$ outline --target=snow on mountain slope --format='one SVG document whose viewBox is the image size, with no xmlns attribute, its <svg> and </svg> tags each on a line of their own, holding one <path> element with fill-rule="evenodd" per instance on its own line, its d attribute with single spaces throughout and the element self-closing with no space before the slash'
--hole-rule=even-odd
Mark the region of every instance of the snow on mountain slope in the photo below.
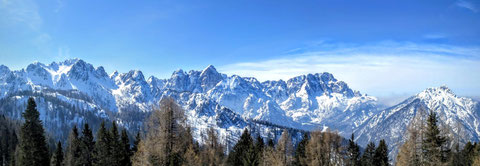
<svg viewBox="0 0 480 166">
<path fill-rule="evenodd" d="M 479 141 L 480 131 L 480 114 L 479 103 L 469 98 L 461 97 L 456 96 L 450 89 L 445 86 L 434 88 L 429 88 L 416 95 L 411 97 L 399 104 L 384 110 L 365 121 L 355 132 L 357 136 L 357 140 L 360 145 L 365 145 L 371 141 L 377 142 L 381 139 L 385 139 L 390 148 L 390 154 L 393 159 L 396 155 L 399 148 L 407 138 L 406 129 L 414 117 L 419 116 L 425 118 L 428 116 L 429 111 L 435 111 L 439 117 L 439 122 L 448 127 L 454 138 L 460 137 L 463 142 L 468 141 Z"/>
<path fill-rule="evenodd" d="M 263 95 L 260 82 L 254 89 L 249 86 L 254 80 L 250 78 L 239 78 L 246 88 L 238 95 L 241 103 L 246 103 L 244 107 L 235 108 L 230 105 L 222 105 L 222 102 L 229 103 L 224 100 L 218 100 L 213 96 L 222 96 L 213 92 L 223 93 L 227 90 L 219 89 L 220 82 L 224 82 L 233 78 L 217 72 L 213 66 L 209 66 L 201 71 L 194 71 L 184 72 L 180 70 L 173 73 L 171 79 L 159 79 L 152 76 L 146 80 L 142 72 L 137 70 L 133 70 L 126 73 L 115 72 L 109 75 L 105 73 L 103 67 L 96 68 L 80 59 L 72 59 L 62 62 L 54 62 L 48 65 L 36 62 L 21 70 L 12 71 L 5 66 L 0 66 L 0 94 L 2 113 L 12 117 L 20 119 L 21 112 L 11 110 L 23 110 L 22 103 L 16 104 L 11 104 L 12 101 L 22 101 L 32 95 L 38 100 L 39 110 L 46 115 L 41 117 L 51 132 L 63 125 L 63 132 L 68 133 L 68 126 L 93 121 L 88 119 L 95 119 L 95 123 L 102 119 L 114 120 L 124 127 L 134 130 L 139 130 L 142 123 L 153 105 L 157 104 L 163 97 L 172 97 L 187 110 L 190 116 L 188 120 L 199 130 L 194 130 L 198 137 L 207 126 L 212 126 L 229 137 L 236 138 L 233 134 L 239 135 L 245 127 L 251 128 L 251 126 L 260 125 L 250 120 L 271 120 L 284 125 L 295 124 L 278 106 Z M 277 127 L 263 125 L 265 129 L 260 129 L 266 137 L 270 130 Z M 271 107 L 277 107 L 276 111 L 272 111 Z M 243 98 L 245 93 L 250 98 Z M 252 114 L 241 114 L 248 111 Z M 237 92 L 232 91 L 235 97 Z"/>
<path fill-rule="evenodd" d="M 24 108 L 24 101 L 30 96 L 34 96 L 38 101 L 43 121 L 50 131 L 61 129 L 67 134 L 70 125 L 86 122 L 96 124 L 103 120 L 114 120 L 131 131 L 139 130 L 152 107 L 165 97 L 174 98 L 185 110 L 197 140 L 201 141 L 202 133 L 209 127 L 215 128 L 229 143 L 233 143 L 245 128 L 250 128 L 265 137 L 275 138 L 281 134 L 282 128 L 293 128 L 307 130 L 330 128 L 332 130 L 338 130 L 342 136 L 347 137 L 353 132 L 358 136 L 357 140 L 362 145 L 385 138 L 394 153 L 404 139 L 406 127 L 414 116 L 418 114 L 420 108 L 430 109 L 438 112 L 441 120 L 450 126 L 459 126 L 454 124 L 462 124 L 458 128 L 452 127 L 452 131 L 468 140 L 478 140 L 480 135 L 479 104 L 471 99 L 456 96 L 447 87 L 430 88 L 393 107 L 383 110 L 377 110 L 377 99 L 350 89 L 346 83 L 338 80 L 331 73 L 322 73 L 302 75 L 285 81 L 281 80 L 260 82 L 255 78 L 221 74 L 211 65 L 200 71 L 190 71 L 176 70 L 169 79 L 160 79 L 153 76 L 146 78 L 141 71 L 133 70 L 126 73 L 113 72 L 109 76 L 101 66 L 96 68 L 80 59 L 72 59 L 62 62 L 54 62 L 47 65 L 36 62 L 21 70 L 13 71 L 4 65 L 0 65 L 0 113 L 19 119 Z M 295 130 L 299 140 L 301 130 Z"/>
</svg>

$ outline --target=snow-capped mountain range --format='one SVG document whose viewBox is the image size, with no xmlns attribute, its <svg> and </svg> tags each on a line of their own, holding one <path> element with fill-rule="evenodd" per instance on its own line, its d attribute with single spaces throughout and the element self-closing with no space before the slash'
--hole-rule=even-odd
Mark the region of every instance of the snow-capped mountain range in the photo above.
<svg viewBox="0 0 480 166">
<path fill-rule="evenodd" d="M 447 86 L 429 88 L 415 95 L 396 105 L 382 111 L 370 118 L 355 131 L 358 143 L 364 145 L 371 141 L 376 141 L 384 138 L 389 144 L 391 151 L 391 157 L 396 156 L 398 149 L 408 137 L 407 128 L 415 117 L 422 119 L 426 119 L 430 111 L 435 111 L 439 118 L 439 122 L 443 124 L 443 128 L 452 139 L 460 138 L 460 143 L 466 143 L 466 141 L 479 141 L 480 131 L 480 106 L 478 102 L 468 98 L 456 96 Z"/>
<path fill-rule="evenodd" d="M 235 141 L 245 127 L 258 131 L 263 137 L 275 137 L 284 127 L 303 130 L 325 129 L 338 130 L 341 135 L 348 136 L 354 131 L 361 145 L 384 138 L 395 148 L 402 140 L 406 127 L 421 106 L 440 112 L 440 118 L 450 125 L 462 123 L 462 131 L 466 131 L 465 139 L 478 140 L 480 135 L 478 102 L 469 99 L 456 96 L 446 87 L 430 88 L 393 107 L 384 110 L 378 109 L 376 98 L 350 89 L 346 83 L 338 80 L 331 73 L 320 73 L 298 76 L 285 81 L 281 80 L 261 82 L 254 78 L 234 75 L 230 76 L 220 73 L 211 65 L 200 71 L 190 71 L 176 70 L 169 79 L 160 79 L 153 76 L 146 78 L 141 71 L 133 70 L 126 73 L 114 72 L 108 75 L 102 66 L 96 67 L 79 59 L 71 59 L 61 62 L 54 62 L 48 65 L 36 62 L 23 69 L 14 71 L 0 64 L 0 113 L 19 119 L 27 97 L 36 96 L 43 123 L 51 132 L 58 129 L 67 130 L 73 124 L 80 124 L 86 122 L 96 124 L 101 120 L 115 120 L 124 127 L 134 131 L 140 129 L 145 118 L 154 106 L 164 97 L 173 97 L 186 111 L 188 121 L 194 128 L 194 135 L 200 139 L 202 131 L 210 127 L 215 127 L 222 137 Z M 62 133 L 58 136 L 66 137 L 66 133 Z"/>
</svg>

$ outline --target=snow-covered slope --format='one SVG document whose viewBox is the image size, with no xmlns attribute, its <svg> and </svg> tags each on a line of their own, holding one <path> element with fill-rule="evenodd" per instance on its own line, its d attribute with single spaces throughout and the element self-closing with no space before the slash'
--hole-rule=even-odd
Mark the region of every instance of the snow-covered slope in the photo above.
<svg viewBox="0 0 480 166">
<path fill-rule="evenodd" d="M 370 118 L 359 127 L 355 132 L 358 137 L 357 141 L 362 145 L 366 145 L 370 141 L 378 142 L 381 139 L 385 139 L 390 148 L 391 157 L 395 157 L 399 148 L 407 138 L 406 130 L 408 126 L 416 116 L 425 119 L 428 115 L 429 111 L 435 111 L 439 117 L 439 120 L 455 138 L 461 138 L 462 142 L 469 141 L 479 141 L 480 131 L 480 114 L 479 103 L 469 98 L 456 96 L 450 89 L 445 86 L 429 88 L 416 95 L 411 97 L 399 104 L 384 110 Z"/>
<path fill-rule="evenodd" d="M 37 99 L 43 122 L 50 131 L 62 130 L 61 136 L 65 137 L 70 125 L 87 122 L 96 125 L 102 120 L 114 120 L 133 132 L 140 129 L 143 121 L 149 114 L 153 105 L 157 104 L 164 97 L 174 98 L 186 111 L 190 123 L 194 128 L 194 133 L 197 139 L 201 139 L 202 132 L 209 127 L 213 127 L 230 142 L 235 141 L 245 127 L 255 130 L 265 137 L 275 137 L 280 134 L 282 128 L 300 129 L 295 131 L 331 128 L 338 131 L 345 137 L 355 132 L 361 145 L 384 138 L 395 151 L 402 142 L 406 127 L 421 107 L 439 112 L 441 120 L 451 126 L 453 131 L 461 131 L 452 127 L 459 123 L 465 139 L 478 140 L 480 134 L 479 121 L 479 104 L 471 99 L 456 96 L 446 87 L 430 88 L 393 107 L 383 110 L 377 110 L 377 99 L 350 89 L 346 83 L 338 80 L 331 73 L 321 73 L 302 75 L 285 81 L 281 80 L 260 82 L 255 78 L 234 75 L 230 76 L 220 73 L 211 65 L 202 70 L 185 71 L 181 70 L 174 71 L 169 79 L 160 79 L 153 76 L 145 77 L 141 71 L 133 70 L 126 73 L 114 72 L 108 75 L 102 67 L 96 67 L 79 59 L 71 59 L 63 62 L 54 62 L 47 65 L 36 62 L 29 65 L 25 69 L 14 71 L 0 64 L 0 113 L 19 119 L 27 98 L 32 95 Z"/>
<path fill-rule="evenodd" d="M 26 69 L 12 71 L 5 66 L 0 66 L 0 98 L 5 101 L 24 100 L 29 96 L 34 96 L 43 101 L 39 105 L 43 113 L 54 111 L 59 103 L 67 105 L 69 109 L 64 108 L 55 110 L 71 117 L 64 123 L 59 123 L 54 121 L 65 118 L 52 116 L 43 118 L 44 122 L 54 124 L 58 126 L 74 123 L 80 124 L 89 115 L 114 120 L 128 128 L 138 129 L 153 105 L 157 104 L 163 97 L 171 97 L 184 107 L 189 115 L 189 119 L 196 127 L 200 129 L 212 126 L 227 133 L 234 130 L 240 132 L 247 126 L 251 126 L 255 122 L 266 122 L 291 128 L 304 129 L 309 130 L 322 127 L 328 127 L 342 131 L 350 131 L 374 112 L 376 99 L 352 90 L 343 82 L 336 80 L 330 73 L 311 74 L 297 77 L 286 81 L 274 81 L 260 82 L 254 78 L 227 75 L 219 73 L 212 65 L 200 71 L 188 71 L 176 70 L 169 79 L 159 79 L 152 76 L 146 79 L 141 71 L 133 70 L 126 73 L 120 73 L 116 71 L 108 75 L 101 66 L 96 68 L 92 65 L 79 59 L 71 59 L 63 62 L 54 62 L 47 65 L 37 62 L 30 64 Z M 20 107 L 21 103 L 17 105 L 5 104 L 0 107 Z M 20 119 L 19 110 L 11 115 Z M 78 109 L 82 110 L 83 114 L 73 113 Z M 337 123 L 343 121 L 355 121 L 355 123 Z M 209 111 L 212 114 L 201 114 Z M 201 130 L 196 133 L 200 134 Z"/>
</svg>

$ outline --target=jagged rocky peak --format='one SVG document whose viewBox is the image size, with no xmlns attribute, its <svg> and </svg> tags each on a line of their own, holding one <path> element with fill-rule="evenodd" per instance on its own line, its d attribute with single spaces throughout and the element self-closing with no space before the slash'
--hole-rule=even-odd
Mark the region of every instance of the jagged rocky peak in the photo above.
<svg viewBox="0 0 480 166">
<path fill-rule="evenodd" d="M 3 74 L 7 72 L 11 72 L 9 68 L 8 67 L 4 65 L 0 65 L 0 74 Z"/>
<path fill-rule="evenodd" d="M 216 69 L 213 65 L 211 65 L 207 66 L 201 73 L 201 76 L 212 75 L 219 75 L 219 74 Z"/>
<path fill-rule="evenodd" d="M 26 70 L 27 72 L 28 73 L 33 76 L 47 77 L 49 73 L 45 68 L 45 65 L 39 62 L 35 62 L 27 66 Z"/>
<path fill-rule="evenodd" d="M 181 69 L 179 69 L 173 72 L 171 77 L 173 78 L 176 77 L 181 77 L 187 74 Z"/>
<path fill-rule="evenodd" d="M 103 66 L 100 66 L 95 69 L 97 70 L 95 70 L 97 75 L 101 77 L 108 77 L 108 75 L 105 70 Z"/>
<path fill-rule="evenodd" d="M 147 80 L 147 82 L 154 90 L 163 89 L 163 87 L 167 81 L 164 79 L 160 79 L 153 76 L 150 76 Z"/>
<path fill-rule="evenodd" d="M 121 77 L 122 81 L 125 82 L 133 82 L 131 83 L 138 82 L 146 82 L 146 81 L 142 72 L 138 70 L 132 70 L 127 73 L 122 74 Z"/>
<path fill-rule="evenodd" d="M 214 87 L 214 86 L 223 79 L 222 74 L 218 73 L 214 66 L 212 65 L 210 65 L 202 71 L 200 75 L 202 89 L 205 91 L 210 89 Z"/>
<path fill-rule="evenodd" d="M 451 89 L 450 89 L 445 85 L 443 85 L 439 87 L 434 87 L 428 88 L 423 91 L 416 96 L 424 98 L 427 97 L 439 96 L 450 97 L 456 97 L 456 96 Z"/>
<path fill-rule="evenodd" d="M 356 92 L 349 88 L 347 84 L 342 81 L 338 81 L 331 73 L 326 72 L 322 73 L 310 74 L 295 77 L 287 81 L 287 86 L 294 91 L 300 91 L 300 90 L 304 91 L 310 95 L 315 95 L 313 96 L 322 95 L 329 95 L 332 93 L 339 93 L 344 95 L 348 97 L 352 97 L 360 95 L 360 93 Z"/>
<path fill-rule="evenodd" d="M 119 74 L 120 73 L 116 70 L 109 75 L 109 76 L 111 79 L 115 79 Z"/>
<path fill-rule="evenodd" d="M 77 59 L 73 64 L 70 70 L 69 70 L 67 74 L 70 78 L 74 78 L 80 80 L 86 81 L 88 80 L 90 76 L 89 73 L 93 72 L 95 70 L 93 66 L 94 65 L 89 64 L 84 61 L 80 59 Z"/>
<path fill-rule="evenodd" d="M 0 80 L 3 81 L 8 81 L 8 78 L 12 75 L 12 71 L 6 66 L 2 65 L 0 65 Z"/>
<path fill-rule="evenodd" d="M 71 58 L 73 59 L 68 59 L 64 61 L 59 63 L 61 65 L 71 66 L 72 65 L 78 62 L 79 61 L 84 61 L 78 58 Z M 53 63 L 55 63 L 54 61 Z"/>
</svg>

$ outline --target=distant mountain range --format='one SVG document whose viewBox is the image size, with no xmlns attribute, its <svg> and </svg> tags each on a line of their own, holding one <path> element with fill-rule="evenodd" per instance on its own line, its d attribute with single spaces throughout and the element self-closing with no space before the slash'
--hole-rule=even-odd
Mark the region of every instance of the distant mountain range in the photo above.
<svg viewBox="0 0 480 166">
<path fill-rule="evenodd" d="M 295 139 L 299 139 L 302 131 L 331 129 L 339 131 L 342 136 L 347 137 L 354 132 L 360 144 L 364 145 L 370 141 L 386 139 L 394 155 L 405 138 L 406 127 L 421 108 L 438 112 L 442 121 L 449 126 L 454 136 L 458 136 L 465 140 L 479 141 L 480 136 L 480 111 L 478 102 L 469 98 L 459 97 L 446 87 L 430 88 L 390 108 L 380 109 L 375 98 L 350 89 L 346 83 L 338 80 L 331 73 L 320 73 L 298 76 L 285 81 L 281 80 L 260 82 L 255 78 L 221 74 L 212 65 L 200 71 L 175 70 L 169 79 L 160 79 L 153 76 L 146 78 L 141 71 L 133 70 L 126 73 L 114 72 L 108 75 L 102 66 L 96 67 L 79 59 L 71 59 L 61 62 L 54 62 L 48 65 L 36 62 L 21 70 L 14 71 L 0 64 L 0 113 L 17 119 L 21 119 L 21 113 L 25 108 L 26 99 L 30 96 L 36 97 L 43 122 L 47 129 L 60 138 L 66 138 L 69 130 L 73 124 L 90 123 L 94 126 L 102 120 L 114 120 L 132 132 L 142 129 L 142 123 L 153 107 L 164 97 L 173 97 L 186 111 L 188 121 L 193 127 L 196 140 L 201 140 L 202 134 L 209 126 L 215 128 L 227 144 L 234 144 L 244 128 L 250 128 L 264 137 L 276 138 L 281 134 L 281 130 L 286 128 L 292 131 Z"/>
</svg>

